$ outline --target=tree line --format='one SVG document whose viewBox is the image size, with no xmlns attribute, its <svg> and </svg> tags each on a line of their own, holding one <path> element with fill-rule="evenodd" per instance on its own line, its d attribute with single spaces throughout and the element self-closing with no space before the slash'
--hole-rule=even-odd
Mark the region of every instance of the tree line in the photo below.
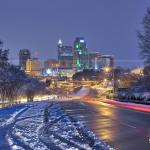
<svg viewBox="0 0 150 150">
<path fill-rule="evenodd" d="M 138 31 L 138 38 L 139 48 L 141 49 L 140 56 L 144 61 L 144 73 L 145 77 L 150 78 L 150 7 L 148 7 L 143 19 L 142 23 L 143 27 L 143 31 Z"/>
<path fill-rule="evenodd" d="M 1 47 L 0 49 L 0 101 L 4 102 L 7 101 L 11 103 L 13 103 L 15 99 L 16 100 L 18 96 L 26 96 L 28 100 L 28 101 L 32 101 L 35 94 L 43 90 L 45 86 L 44 83 L 39 82 L 37 79 L 30 77 L 29 77 L 21 70 L 16 66 L 9 63 L 8 60 L 9 50 L 3 50 Z M 1 41 L 0 43 L 2 43 Z"/>
</svg>

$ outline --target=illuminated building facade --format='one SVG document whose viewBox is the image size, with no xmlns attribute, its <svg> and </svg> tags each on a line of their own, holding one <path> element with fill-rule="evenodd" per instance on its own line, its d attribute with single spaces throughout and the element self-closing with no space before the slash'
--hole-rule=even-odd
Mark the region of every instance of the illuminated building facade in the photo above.
<svg viewBox="0 0 150 150">
<path fill-rule="evenodd" d="M 35 76 L 40 76 L 41 74 L 41 65 L 40 61 L 36 58 L 31 58 L 33 59 L 28 59 L 26 62 L 26 72 L 28 75 Z"/>
<path fill-rule="evenodd" d="M 71 78 L 75 72 L 74 72 L 72 68 L 68 68 L 64 67 L 66 68 L 59 68 L 59 76 L 62 77 L 64 76 L 67 77 Z"/>
<path fill-rule="evenodd" d="M 73 50 L 72 46 L 65 46 L 63 45 L 61 40 L 59 40 L 58 43 L 57 48 L 58 46 L 58 60 L 60 67 L 65 67 L 63 68 L 67 67 L 66 68 L 74 66 L 73 65 Z"/>
<path fill-rule="evenodd" d="M 114 57 L 110 55 L 103 55 L 101 56 L 100 57 L 100 67 L 103 68 L 107 67 L 112 68 L 114 67 Z"/>
<path fill-rule="evenodd" d="M 44 68 L 47 69 L 51 68 L 52 69 L 57 69 L 59 66 L 59 64 L 57 60 L 55 59 L 47 59 L 49 60 L 44 61 Z"/>
<path fill-rule="evenodd" d="M 100 68 L 100 53 L 98 52 L 89 52 L 88 55 L 88 60 L 89 66 L 88 64 L 89 68 L 90 69 L 99 70 Z"/>
<path fill-rule="evenodd" d="M 74 69 L 79 70 L 88 69 L 88 55 L 86 43 L 83 37 L 77 37 L 75 40 L 74 44 L 74 48 L 73 61 L 73 65 Z"/>
<path fill-rule="evenodd" d="M 42 70 L 42 75 L 47 76 L 57 76 L 58 75 L 58 71 L 59 65 L 58 60 L 54 59 L 49 59 L 45 61 L 44 62 L 44 68 Z"/>
<path fill-rule="evenodd" d="M 26 61 L 31 58 L 31 55 L 30 50 L 26 49 L 21 49 L 19 52 L 19 67 L 22 68 L 20 69 L 25 71 L 26 69 Z"/>
<path fill-rule="evenodd" d="M 58 52 L 58 59 L 59 67 L 58 69 L 62 68 L 67 69 L 69 68 L 74 70 L 75 72 L 77 71 L 81 71 L 85 69 L 89 69 L 100 70 L 101 68 L 108 67 L 113 68 L 114 64 L 114 57 L 110 55 L 100 55 L 100 53 L 98 52 L 88 52 L 87 47 L 87 45 L 85 39 L 82 37 L 76 37 L 74 43 L 73 42 L 73 47 L 71 46 L 64 46 L 61 40 L 59 40 L 57 44 Z"/>
<path fill-rule="evenodd" d="M 131 74 L 138 75 L 144 75 L 144 71 L 143 68 L 138 67 L 140 68 L 135 68 L 131 70 Z"/>
</svg>

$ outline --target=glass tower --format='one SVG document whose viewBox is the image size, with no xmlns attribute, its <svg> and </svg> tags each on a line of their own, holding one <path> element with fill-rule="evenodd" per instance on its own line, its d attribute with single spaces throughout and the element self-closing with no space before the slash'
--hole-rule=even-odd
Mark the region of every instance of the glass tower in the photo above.
<svg viewBox="0 0 150 150">
<path fill-rule="evenodd" d="M 87 69 L 88 67 L 88 55 L 86 43 L 83 37 L 77 37 L 74 42 L 74 48 L 73 61 L 73 65 L 75 69 L 80 70 Z"/>
</svg>

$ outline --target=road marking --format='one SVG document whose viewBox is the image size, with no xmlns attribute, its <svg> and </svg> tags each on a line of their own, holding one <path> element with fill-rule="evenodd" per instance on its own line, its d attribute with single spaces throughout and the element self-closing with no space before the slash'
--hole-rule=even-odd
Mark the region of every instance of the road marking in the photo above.
<svg viewBox="0 0 150 150">
<path fill-rule="evenodd" d="M 134 128 L 138 128 L 134 126 L 123 122 L 120 122 L 121 125 L 122 123 L 122 125 L 130 127 L 136 129 Z"/>
</svg>

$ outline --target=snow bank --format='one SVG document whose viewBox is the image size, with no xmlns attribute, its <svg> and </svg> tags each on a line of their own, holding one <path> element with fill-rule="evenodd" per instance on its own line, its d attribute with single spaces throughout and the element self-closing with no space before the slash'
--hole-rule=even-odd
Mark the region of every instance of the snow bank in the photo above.
<svg viewBox="0 0 150 150">
<path fill-rule="evenodd" d="M 10 116 L 10 118 L 9 118 L 5 121 L 2 123 L 1 127 L 2 127 L 9 124 L 13 123 L 15 121 L 15 117 L 27 108 L 22 108 L 21 110 L 17 111 Z"/>
<path fill-rule="evenodd" d="M 33 104 L 33 106 L 26 111 L 17 118 L 17 120 L 18 120 L 14 126 L 12 131 L 7 135 L 8 141 L 13 150 L 16 150 L 17 147 L 17 150 L 27 149 L 42 150 L 46 150 L 48 149 L 46 145 L 45 145 L 41 142 L 40 142 L 38 137 L 39 127 L 40 129 L 42 125 L 43 127 L 43 116 L 44 110 L 47 105 L 47 102 L 39 103 L 41 102 Z"/>
<path fill-rule="evenodd" d="M 61 104 L 62 102 L 43 101 L 41 102 L 34 102 L 23 106 L 25 107 L 18 110 L 17 110 L 12 114 L 10 118 L 6 119 L 5 124 L 6 126 L 10 124 L 13 124 L 10 126 L 10 130 L 8 130 L 6 137 L 8 143 L 12 150 L 49 150 L 51 149 L 64 150 L 108 150 L 111 148 L 103 142 L 98 139 L 93 132 L 89 131 L 80 121 L 78 121 L 71 117 L 66 115 L 62 110 L 61 108 Z M 83 89 L 83 91 L 87 91 L 87 89 Z M 43 118 L 48 117 L 48 120 Z"/>
</svg>

